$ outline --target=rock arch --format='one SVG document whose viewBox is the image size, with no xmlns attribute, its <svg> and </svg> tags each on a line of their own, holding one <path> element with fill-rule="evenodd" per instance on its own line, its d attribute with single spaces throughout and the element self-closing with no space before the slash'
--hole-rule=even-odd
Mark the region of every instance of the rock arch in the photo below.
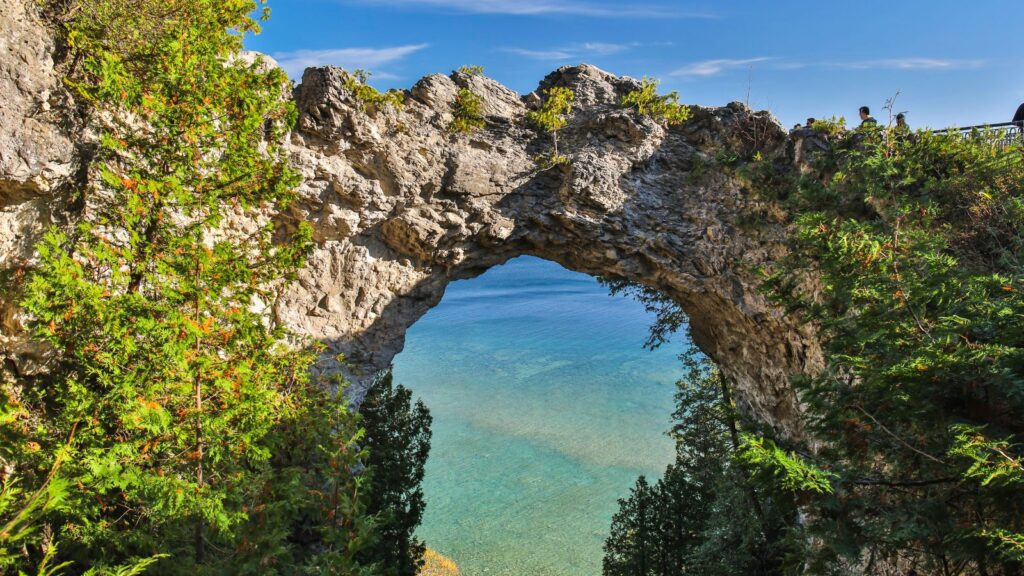
<svg viewBox="0 0 1024 576">
<path fill-rule="evenodd" d="M 721 108 L 694 108 L 691 120 L 671 129 L 619 107 L 620 97 L 638 86 L 635 80 L 617 77 L 590 66 L 564 67 L 545 78 L 540 87 L 567 86 L 576 93 L 576 109 L 559 140 L 572 163 L 542 171 L 532 158 L 548 147 L 547 138 L 526 125 L 525 113 L 538 99 L 535 93 L 523 98 L 488 78 L 459 73 L 425 77 L 408 92 L 404 109 L 361 109 L 342 88 L 342 71 L 332 68 L 308 69 L 295 95 L 301 116 L 290 146 L 304 181 L 293 217 L 313 223 L 318 249 L 297 283 L 287 288 L 274 308 L 279 321 L 329 344 L 322 369 L 341 369 L 332 358 L 340 352 L 364 372 L 354 374 L 357 380 L 387 365 L 403 345 L 405 330 L 440 300 L 449 281 L 472 277 L 513 257 L 526 254 L 552 260 L 574 271 L 630 280 L 656 289 L 678 301 L 689 315 L 695 342 L 718 362 L 735 384 L 743 411 L 787 434 L 796 432 L 798 404 L 788 384 L 790 374 L 812 370 L 820 364 L 820 351 L 813 334 L 779 314 L 759 292 L 753 267 L 773 263 L 785 252 L 783 226 L 726 163 L 722 154 L 758 149 L 769 158 L 785 160 L 787 137 L 768 113 L 753 113 L 738 103 Z M 460 87 L 481 95 L 487 127 L 468 135 L 450 135 L 451 106 Z"/>
<path fill-rule="evenodd" d="M 488 78 L 458 73 L 425 77 L 408 92 L 404 108 L 363 109 L 343 88 L 343 72 L 334 68 L 309 69 L 295 93 L 300 118 L 289 144 L 294 163 L 304 177 L 298 201 L 284 222 L 309 221 L 315 229 L 316 249 L 297 282 L 285 288 L 270 310 L 279 322 L 329 345 L 319 367 L 326 372 L 345 370 L 336 355 L 344 352 L 358 382 L 386 366 L 403 345 L 405 330 L 441 298 L 448 281 L 472 277 L 515 256 L 529 254 L 552 260 L 572 270 L 640 282 L 677 300 L 690 316 L 694 339 L 734 380 L 741 409 L 784 434 L 798 434 L 798 403 L 788 383 L 790 374 L 813 371 L 822 364 L 816 335 L 772 307 L 759 292 L 753 267 L 775 263 L 785 252 L 783 225 L 728 164 L 728 154 L 761 152 L 769 160 L 788 163 L 786 134 L 767 113 L 754 113 L 738 103 L 719 108 L 694 108 L 691 120 L 671 130 L 619 107 L 620 98 L 639 84 L 589 66 L 565 67 L 546 77 L 539 87 L 566 86 L 576 93 L 575 110 L 559 141 L 572 163 L 543 171 L 532 158 L 548 149 L 548 140 L 525 123 L 525 112 L 540 101 L 536 94 L 522 97 Z M 31 259 L 34 242 L 49 224 L 73 222 L 78 216 L 66 193 L 83 176 L 90 143 L 54 66 L 54 39 L 30 2 L 14 0 L 0 5 L 0 26 L 12 41 L 0 57 L 0 251 L 0 273 Z M 6 371 L 27 375 L 42 368 L 46 354 L 23 336 L 13 300 L 0 293 L 0 354 Z M 485 128 L 468 135 L 450 135 L 451 106 L 460 87 L 480 95 L 487 121 Z"/>
</svg>

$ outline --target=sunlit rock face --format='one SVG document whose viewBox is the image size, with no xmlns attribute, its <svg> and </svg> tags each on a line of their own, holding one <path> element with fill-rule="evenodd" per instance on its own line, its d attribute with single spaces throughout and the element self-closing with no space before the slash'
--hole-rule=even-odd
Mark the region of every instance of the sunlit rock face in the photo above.
<svg viewBox="0 0 1024 576">
<path fill-rule="evenodd" d="M 298 333 L 324 341 L 329 349 L 319 365 L 321 372 L 343 372 L 364 383 L 402 349 L 406 329 L 440 300 L 449 281 L 471 277 L 524 253 L 549 259 L 575 271 L 639 282 L 676 299 L 690 316 L 694 340 L 733 379 L 742 411 L 784 433 L 797 434 L 797 401 L 788 383 L 791 374 L 814 371 L 822 362 L 814 333 L 781 314 L 758 292 L 757 266 L 769 266 L 784 254 L 784 227 L 723 158 L 760 150 L 766 159 L 786 162 L 787 137 L 768 113 L 754 113 L 738 103 L 719 108 L 695 108 L 685 125 L 670 128 L 619 106 L 620 99 L 640 83 L 587 66 L 560 68 L 542 81 L 537 93 L 521 96 L 490 79 L 460 73 L 425 77 L 408 91 L 402 109 L 363 107 L 344 90 L 341 71 L 333 68 L 308 69 L 294 93 L 301 116 L 288 144 L 294 165 L 304 178 L 298 201 L 281 220 L 286 226 L 305 219 L 314 227 L 316 248 L 298 281 L 284 288 L 271 309 L 275 319 Z M 0 89 L 4 104 L 0 140 L 0 243 L 8 270 L 21 257 L 29 257 L 40 228 L 56 219 L 51 208 L 62 204 L 54 195 L 77 172 L 82 138 L 63 127 L 72 125 L 67 104 L 40 112 L 39 95 L 60 88 L 53 71 L 52 42 L 25 0 L 12 0 L 0 8 L 4 43 L 28 37 L 18 50 L 0 50 Z M 530 127 L 525 115 L 545 88 L 567 86 L 577 96 L 568 126 L 559 133 L 559 149 L 571 162 L 543 170 L 533 158 L 551 152 L 551 137 Z M 451 134 L 452 107 L 459 89 L 468 88 L 481 97 L 487 126 L 470 134 Z M 3 350 L 7 371 L 25 371 L 33 355 L 24 349 L 11 303 L 5 302 Z M 12 80 L 25 62 L 44 73 L 31 83 Z"/>
<path fill-rule="evenodd" d="M 0 5 L 0 279 L 30 259 L 34 242 L 48 226 L 61 220 L 68 187 L 77 171 L 81 155 L 74 142 L 75 123 L 68 96 L 54 67 L 55 44 L 50 31 L 39 16 L 34 2 L 30 0 L 4 0 Z M 0 351 L 7 371 L 18 371 L 24 375 L 42 369 L 44 351 L 21 336 L 20 325 L 12 298 L 0 288 Z"/>
<path fill-rule="evenodd" d="M 300 332 L 325 340 L 335 353 L 344 353 L 354 366 L 370 372 L 386 366 L 403 345 L 404 331 L 440 300 L 448 281 L 471 277 L 516 256 L 527 254 L 553 260 L 572 270 L 640 282 L 675 298 L 690 316 L 696 342 L 734 378 L 745 412 L 791 433 L 798 406 L 787 384 L 790 373 L 815 369 L 821 358 L 815 339 L 775 311 L 759 293 L 754 268 L 774 262 L 784 253 L 783 229 L 733 171 L 720 163 L 721 152 L 760 149 L 766 157 L 785 159 L 786 135 L 766 113 L 753 114 L 739 103 L 716 109 L 698 108 L 683 126 L 669 128 L 622 108 L 618 102 L 639 83 L 587 66 L 561 68 L 544 79 L 538 91 L 560 85 L 573 89 L 577 99 L 568 125 L 559 135 L 560 151 L 571 159 L 568 165 L 542 170 L 533 158 L 550 151 L 551 138 L 530 127 L 525 113 L 539 101 L 537 93 L 523 98 L 490 79 L 457 73 L 424 77 L 407 94 L 404 109 L 362 110 L 341 87 L 341 73 L 333 68 L 308 69 L 296 93 L 301 118 L 291 141 L 292 155 L 305 180 L 293 217 L 313 223 L 319 248 L 298 282 L 284 291 L 276 307 L 277 318 Z M 487 126 L 470 134 L 451 134 L 452 106 L 459 88 L 468 88 L 481 97 Z"/>
</svg>

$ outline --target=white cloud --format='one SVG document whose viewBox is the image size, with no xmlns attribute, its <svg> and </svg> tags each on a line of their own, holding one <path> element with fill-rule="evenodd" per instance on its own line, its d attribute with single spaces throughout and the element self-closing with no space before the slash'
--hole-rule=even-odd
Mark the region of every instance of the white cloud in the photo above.
<svg viewBox="0 0 1024 576">
<path fill-rule="evenodd" d="M 739 59 L 715 59 L 696 62 L 686 65 L 671 72 L 671 76 L 698 77 L 707 77 L 714 76 L 733 69 L 742 68 L 755 64 L 773 60 L 769 57 L 755 57 L 757 58 Z"/>
<path fill-rule="evenodd" d="M 533 50 L 521 48 L 505 48 L 503 51 L 533 59 L 542 60 L 569 60 L 574 58 L 576 54 L 560 50 Z"/>
<path fill-rule="evenodd" d="M 588 42 L 547 50 L 537 50 L 522 48 L 507 48 L 503 51 L 538 60 L 558 61 L 571 60 L 584 60 L 589 57 L 606 56 L 625 51 L 638 44 L 622 44 L 595 42 Z"/>
<path fill-rule="evenodd" d="M 589 42 L 581 45 L 580 48 L 585 52 L 596 55 L 609 55 L 619 53 L 629 49 L 632 45 L 595 42 Z"/>
<path fill-rule="evenodd" d="M 561 14 L 596 17 L 663 17 L 712 18 L 711 14 L 707 13 L 678 11 L 673 9 L 639 5 L 631 5 L 625 2 L 609 3 L 597 3 L 578 0 L 352 0 L 370 4 L 419 6 L 482 14 L 498 14 L 528 16 Z"/>
<path fill-rule="evenodd" d="M 862 70 L 871 69 L 923 70 L 946 70 L 976 68 L 982 67 L 986 61 L 980 60 L 944 59 L 917 57 L 909 57 L 907 58 L 893 58 L 870 60 L 854 62 L 835 63 L 831 66 L 842 68 Z"/>
<path fill-rule="evenodd" d="M 713 59 L 690 63 L 671 72 L 671 76 L 688 77 L 710 77 L 719 75 L 732 70 L 746 68 L 755 64 L 764 64 L 764 68 L 779 71 L 790 71 L 809 68 L 824 68 L 852 70 L 954 70 L 980 68 L 988 63 L 983 60 L 948 59 L 919 57 L 870 59 L 870 60 L 838 62 L 804 62 L 790 61 L 769 57 L 758 57 L 743 59 Z"/>
<path fill-rule="evenodd" d="M 288 52 L 280 52 L 272 55 L 286 72 L 294 79 L 300 79 L 305 68 L 333 65 L 351 70 L 358 69 L 372 70 L 377 78 L 393 78 L 393 75 L 376 71 L 377 67 L 400 60 L 429 46 L 428 44 L 417 44 L 382 48 L 345 48 L 318 50 L 300 50 Z"/>
</svg>

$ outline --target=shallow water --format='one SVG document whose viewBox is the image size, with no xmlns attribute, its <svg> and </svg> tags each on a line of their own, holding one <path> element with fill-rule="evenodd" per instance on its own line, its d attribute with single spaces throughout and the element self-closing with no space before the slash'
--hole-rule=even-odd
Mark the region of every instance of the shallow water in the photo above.
<svg viewBox="0 0 1024 576">
<path fill-rule="evenodd" d="M 423 484 L 428 506 L 418 534 L 428 545 L 458 562 L 464 576 L 592 576 L 600 574 L 601 548 L 619 497 L 624 497 L 640 473 L 658 477 L 674 455 L 671 441 L 664 435 L 673 406 L 674 383 L 681 374 L 678 342 L 652 352 L 642 348 L 652 319 L 635 300 L 612 296 L 592 278 L 536 258 L 522 257 L 474 279 L 451 284 L 442 302 L 409 330 L 404 352 L 395 359 L 395 379 L 422 397 L 434 416 L 432 450 Z"/>
</svg>

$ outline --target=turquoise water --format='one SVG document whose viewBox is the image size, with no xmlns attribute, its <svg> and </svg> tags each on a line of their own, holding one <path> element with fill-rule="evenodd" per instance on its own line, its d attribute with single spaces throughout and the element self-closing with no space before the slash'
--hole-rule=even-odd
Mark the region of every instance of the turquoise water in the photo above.
<svg viewBox="0 0 1024 576">
<path fill-rule="evenodd" d="M 423 484 L 428 507 L 418 535 L 431 547 L 457 561 L 464 576 L 592 576 L 600 574 L 601 548 L 617 504 L 641 473 L 658 477 L 673 457 L 673 443 L 665 436 L 673 406 L 674 383 L 681 374 L 678 343 L 653 352 L 642 348 L 652 318 L 632 299 L 611 296 L 592 278 L 536 258 L 522 257 L 474 279 L 450 284 L 443 301 L 409 330 L 404 352 L 395 359 L 395 379 L 422 397 L 434 416 L 432 450 Z"/>
</svg>

